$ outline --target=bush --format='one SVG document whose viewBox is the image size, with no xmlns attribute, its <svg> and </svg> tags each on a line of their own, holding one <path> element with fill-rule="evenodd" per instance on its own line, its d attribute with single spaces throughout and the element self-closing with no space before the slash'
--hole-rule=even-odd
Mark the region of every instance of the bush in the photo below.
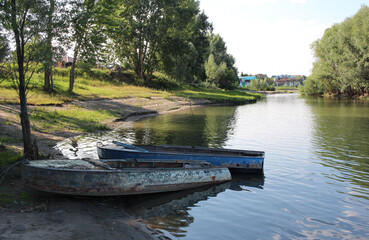
<svg viewBox="0 0 369 240">
<path fill-rule="evenodd" d="M 175 90 L 180 88 L 180 86 L 178 83 L 171 79 L 165 74 L 157 72 L 155 72 L 152 77 L 151 80 L 147 81 L 144 85 L 147 87 L 148 87 L 161 90 Z"/>
<path fill-rule="evenodd" d="M 308 77 L 304 83 L 304 86 L 300 85 L 299 88 L 300 93 L 304 95 L 319 95 L 323 93 L 324 92 L 319 85 L 319 82 L 314 79 L 315 78 Z"/>
<path fill-rule="evenodd" d="M 107 69 L 104 70 L 100 69 L 90 69 L 90 70 L 86 72 L 86 76 L 95 79 L 103 81 L 108 81 L 112 80 L 111 73 L 111 71 Z"/>
<path fill-rule="evenodd" d="M 53 74 L 57 76 L 66 77 L 70 76 L 69 75 L 70 69 L 66 68 L 62 68 L 56 67 L 57 68 L 53 68 Z"/>
<path fill-rule="evenodd" d="M 251 88 L 261 91 L 275 91 L 275 87 L 274 84 L 268 84 L 268 83 L 267 79 L 262 79 L 258 78 L 256 79 L 251 81 Z"/>
</svg>

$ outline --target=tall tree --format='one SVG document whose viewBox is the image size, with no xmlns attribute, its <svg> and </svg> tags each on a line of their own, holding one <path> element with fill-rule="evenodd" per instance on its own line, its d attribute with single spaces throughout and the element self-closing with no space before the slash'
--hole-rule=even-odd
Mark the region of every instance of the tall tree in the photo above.
<svg viewBox="0 0 369 240">
<path fill-rule="evenodd" d="M 0 63 L 4 63 L 2 62 L 6 60 L 6 59 L 9 54 L 10 49 L 9 46 L 9 42 L 6 37 L 3 33 L 1 27 L 0 29 Z"/>
<path fill-rule="evenodd" d="M 50 91 L 53 89 L 52 78 L 52 67 L 53 57 L 52 50 L 53 30 L 53 17 L 55 6 L 55 0 L 49 0 L 49 6 L 47 14 L 47 28 L 46 35 L 47 33 L 46 39 L 46 49 L 45 53 L 44 70 L 44 90 L 46 91 Z"/>
<path fill-rule="evenodd" d="M 357 14 L 341 23 L 337 24 L 326 30 L 322 38 L 315 41 L 312 45 L 316 60 L 314 63 L 312 75 L 307 79 L 306 86 L 304 90 L 307 93 L 323 92 L 333 94 L 343 94 L 348 96 L 368 94 L 369 82 L 369 9 L 367 6 L 363 5 Z"/>
<path fill-rule="evenodd" d="M 71 41 L 74 45 L 73 54 L 73 62 L 70 71 L 69 92 L 73 91 L 75 79 L 75 71 L 77 60 L 84 62 L 89 66 L 95 65 L 98 57 L 99 50 L 102 48 L 106 38 L 104 33 L 102 27 L 98 21 L 98 17 L 97 4 L 94 0 L 78 0 L 72 2 L 71 19 Z"/>
<path fill-rule="evenodd" d="M 164 37 L 159 46 L 160 50 L 157 54 L 162 65 L 160 68 L 170 76 L 180 81 L 185 81 L 190 83 L 194 81 L 201 81 L 205 80 L 204 64 L 208 54 L 209 42 L 207 39 L 207 35 L 212 29 L 212 25 L 207 20 L 207 16 L 202 12 L 200 12 L 199 3 L 193 0 L 188 0 L 182 2 L 177 9 L 177 16 L 172 24 L 170 29 Z"/>
<path fill-rule="evenodd" d="M 9 51 L 10 51 L 8 39 L 6 37 L 4 33 L 3 35 L 3 31 L 0 24 L 0 83 L 4 81 L 8 76 L 9 74 L 9 72 L 6 66 L 7 62 L 7 59 L 9 55 Z"/>
<path fill-rule="evenodd" d="M 206 75 L 207 77 L 207 82 L 214 84 L 220 88 L 229 89 L 235 88 L 238 82 L 237 72 L 237 68 L 233 65 L 235 64 L 235 60 L 233 56 L 227 53 L 227 49 L 226 45 L 224 41 L 219 34 L 216 35 L 212 34 L 209 37 L 210 46 L 209 47 L 209 55 L 208 60 L 205 64 Z"/>
<path fill-rule="evenodd" d="M 39 49 L 38 35 L 45 30 L 45 21 L 44 2 L 41 0 L 1 0 L 0 5 L 0 20 L 3 27 L 11 32 L 15 43 L 16 53 L 16 61 L 14 65 L 17 69 L 13 72 L 12 76 L 16 83 L 20 101 L 20 116 L 22 129 L 24 149 L 24 157 L 27 158 L 34 159 L 38 157 L 37 145 L 32 141 L 30 124 L 29 120 L 27 104 L 27 88 L 30 80 L 35 69 L 30 63 L 37 60 L 37 53 Z"/>
<path fill-rule="evenodd" d="M 144 0 L 140 1 L 132 0 L 121 0 L 119 14 L 120 27 L 114 33 L 111 37 L 114 42 L 119 57 L 121 62 L 128 61 L 133 68 L 138 78 L 145 80 L 149 79 L 153 71 L 159 67 L 159 63 L 158 56 L 163 56 L 161 50 L 173 51 L 173 48 L 180 52 L 183 45 L 186 49 L 191 49 L 191 46 L 183 41 L 180 41 L 180 36 L 186 35 L 185 29 L 189 21 L 192 17 L 196 6 L 191 4 L 192 0 Z M 176 33 L 180 35 L 175 37 Z"/>
</svg>

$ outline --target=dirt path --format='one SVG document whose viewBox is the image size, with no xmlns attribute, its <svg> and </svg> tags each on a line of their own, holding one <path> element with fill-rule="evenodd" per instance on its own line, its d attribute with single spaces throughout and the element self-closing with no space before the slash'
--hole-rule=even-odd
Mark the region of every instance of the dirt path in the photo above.
<svg viewBox="0 0 369 240">
<path fill-rule="evenodd" d="M 0 239 L 155 239 L 153 232 L 127 212 L 123 205 L 118 208 L 104 203 L 105 199 L 97 198 L 87 198 L 41 195 L 24 188 L 19 177 L 19 173 L 16 168 L 13 174 L 9 175 L 0 186 Z M 144 116 L 167 113 L 190 107 L 211 104 L 205 100 L 199 100 L 189 101 L 183 98 L 177 97 L 167 99 L 159 98 L 141 98 L 107 99 L 91 101 L 82 101 L 69 103 L 62 106 L 43 106 L 42 108 L 51 110 L 56 109 L 64 109 L 77 106 L 83 109 L 97 110 L 104 109 L 111 109 L 119 112 L 121 116 L 119 119 L 109 119 L 103 123 L 114 129 L 124 122 L 133 121 Z M 6 148 L 22 150 L 22 134 L 19 122 L 19 105 L 0 105 L 0 137 L 12 140 L 5 144 Z M 37 142 L 40 153 L 47 158 L 53 159 L 64 157 L 53 148 L 59 140 L 83 134 L 79 132 L 65 130 L 52 132 L 42 132 L 32 129 L 32 136 Z M 36 106 L 29 106 L 31 111 Z"/>
</svg>

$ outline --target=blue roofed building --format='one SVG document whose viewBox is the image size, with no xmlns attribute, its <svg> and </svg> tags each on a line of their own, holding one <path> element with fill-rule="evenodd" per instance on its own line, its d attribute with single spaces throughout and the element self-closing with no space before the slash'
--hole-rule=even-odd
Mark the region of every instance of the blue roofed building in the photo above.
<svg viewBox="0 0 369 240">
<path fill-rule="evenodd" d="M 258 78 L 255 76 L 239 76 L 241 77 L 237 77 L 239 78 L 239 83 L 240 81 L 239 86 L 241 87 L 250 86 L 251 84 L 251 80 L 254 80 Z"/>
</svg>

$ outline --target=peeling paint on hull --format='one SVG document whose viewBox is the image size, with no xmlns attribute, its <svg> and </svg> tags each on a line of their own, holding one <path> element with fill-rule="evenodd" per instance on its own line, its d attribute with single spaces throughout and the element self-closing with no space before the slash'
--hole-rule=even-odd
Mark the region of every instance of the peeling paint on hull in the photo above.
<svg viewBox="0 0 369 240">
<path fill-rule="evenodd" d="M 202 167 L 199 165 L 189 168 L 180 167 L 156 168 L 131 168 L 127 167 L 119 169 L 113 169 L 109 170 L 96 168 L 88 169 L 84 168 L 79 170 L 75 163 L 72 169 L 57 167 L 61 164 L 72 162 L 74 160 L 41 160 L 37 161 L 32 161 L 28 164 L 21 165 L 21 173 L 25 186 L 38 190 L 49 192 L 73 195 L 100 196 L 128 195 L 175 191 L 187 189 L 206 185 L 219 183 L 231 180 L 230 171 L 226 168 L 210 166 Z M 40 163 L 40 161 L 47 162 L 47 165 Z M 59 164 L 52 164 L 53 161 Z M 85 160 L 76 160 L 80 162 Z M 116 160 L 120 162 L 125 160 Z"/>
</svg>

